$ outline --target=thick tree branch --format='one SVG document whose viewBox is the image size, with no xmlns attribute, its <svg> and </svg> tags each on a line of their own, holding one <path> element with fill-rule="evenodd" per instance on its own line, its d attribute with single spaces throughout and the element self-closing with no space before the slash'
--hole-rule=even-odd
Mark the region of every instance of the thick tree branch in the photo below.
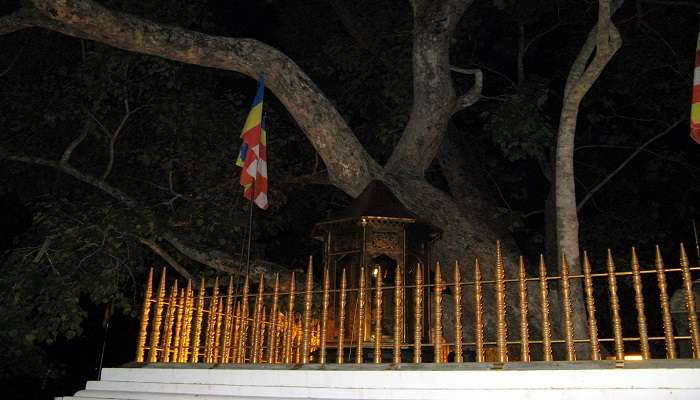
<svg viewBox="0 0 700 400">
<path fill-rule="evenodd" d="M 415 0 L 413 10 L 413 103 L 408 123 L 386 166 L 387 172 L 394 175 L 401 174 L 422 177 L 437 153 L 450 117 L 455 109 L 457 102 L 451 79 L 449 59 L 450 42 L 456 25 L 466 9 L 471 4 L 470 0 L 440 1 Z"/>
<path fill-rule="evenodd" d="M 256 79 L 262 74 L 266 75 L 266 84 L 284 105 L 305 133 L 326 164 L 332 183 L 351 195 L 357 195 L 373 177 L 381 174 L 380 168 L 364 149 L 333 105 L 303 71 L 290 59 L 278 50 L 256 40 L 219 37 L 161 24 L 109 10 L 90 0 L 32 0 L 33 5 L 48 18 L 37 18 L 30 13 L 17 15 L 10 19 L 0 23 L 0 32 L 8 32 L 32 26 L 41 27 L 77 37 L 100 42 L 129 51 L 157 56 L 186 63 L 238 72 Z"/>
<path fill-rule="evenodd" d="M 153 252 L 157 254 L 165 261 L 183 277 L 188 280 L 192 279 L 191 278 L 191 274 L 183 267 L 164 249 L 154 241 L 146 238 L 139 238 L 140 242 L 150 248 Z"/>
<path fill-rule="evenodd" d="M 216 250 L 199 248 L 186 243 L 171 232 L 167 232 L 162 233 L 162 238 L 181 253 L 191 259 L 197 262 L 223 272 L 236 276 L 245 274 L 245 268 L 241 268 L 241 263 L 229 254 Z M 274 283 L 274 273 L 289 272 L 289 269 L 277 264 L 268 261 L 256 259 L 251 261 L 250 269 L 251 279 L 256 280 L 260 274 L 264 274 L 265 284 L 271 287 Z"/>
</svg>

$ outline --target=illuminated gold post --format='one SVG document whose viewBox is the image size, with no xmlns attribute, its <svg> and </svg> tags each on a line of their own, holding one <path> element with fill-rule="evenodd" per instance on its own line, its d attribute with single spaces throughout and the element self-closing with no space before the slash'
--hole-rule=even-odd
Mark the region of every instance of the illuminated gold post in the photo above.
<svg viewBox="0 0 700 400">
<path fill-rule="evenodd" d="M 287 325 L 284 334 L 285 347 L 284 348 L 284 363 L 288 364 L 292 362 L 292 341 L 294 322 L 294 308 L 295 286 L 295 274 L 293 271 L 291 275 L 289 300 L 286 318 L 287 318 Z"/>
<path fill-rule="evenodd" d="M 565 342 L 566 348 L 566 361 L 575 361 L 576 357 L 573 322 L 573 313 L 571 303 L 571 290 L 569 276 L 569 267 L 565 256 L 562 252 L 561 259 L 561 279 L 562 299 L 564 315 Z"/>
<path fill-rule="evenodd" d="M 586 250 L 583 253 L 583 264 L 584 284 L 586 296 L 586 304 L 588 316 L 588 323 L 589 337 L 591 349 L 591 359 L 596 361 L 601 359 L 597 325 L 595 314 L 595 302 L 593 294 L 593 284 L 591 274 L 591 266 Z"/>
<path fill-rule="evenodd" d="M 234 283 L 233 276 L 229 276 L 229 283 L 227 289 L 225 308 L 224 332 L 223 332 L 221 344 L 221 363 L 229 363 L 231 332 L 233 322 L 233 289 Z"/>
<path fill-rule="evenodd" d="M 236 363 L 245 363 L 246 357 L 247 334 L 248 318 L 249 314 L 248 307 L 249 281 L 249 276 L 246 274 L 244 281 L 241 304 L 241 317 L 239 323 L 239 338 L 237 346 L 237 356 Z"/>
<path fill-rule="evenodd" d="M 403 335 L 402 329 L 403 327 L 403 270 L 401 265 L 398 265 L 396 269 L 395 278 L 394 305 L 394 329 L 393 352 L 393 363 L 401 363 L 401 343 Z"/>
<path fill-rule="evenodd" d="M 183 311 L 183 315 L 181 323 L 179 345 L 177 351 L 177 357 L 174 361 L 181 363 L 187 361 L 188 342 L 187 341 L 189 335 L 188 330 L 190 322 L 187 318 L 191 318 L 191 314 L 190 304 L 192 300 L 191 297 L 191 280 L 188 280 L 187 288 L 184 290 Z"/>
<path fill-rule="evenodd" d="M 616 280 L 615 267 L 611 251 L 609 248 L 607 254 L 607 265 L 610 300 L 614 338 L 615 356 L 616 360 L 620 361 L 624 360 L 624 346 L 622 334 L 621 319 L 619 313 L 619 303 L 617 291 L 617 284 Z"/>
<path fill-rule="evenodd" d="M 475 340 L 476 362 L 484 362 L 484 340 L 483 317 L 483 299 L 481 277 L 480 266 L 478 258 L 476 257 L 474 267 L 474 296 L 475 311 L 474 326 L 475 334 L 474 332 Z"/>
<path fill-rule="evenodd" d="M 301 364 L 307 364 L 309 360 L 309 352 L 311 321 L 313 286 L 313 260 L 312 256 L 309 256 L 308 263 L 304 303 L 304 312 L 303 317 L 301 359 Z"/>
<path fill-rule="evenodd" d="M 216 313 L 215 326 L 213 334 L 212 346 L 212 350 L 211 363 L 217 363 L 220 358 L 220 354 L 221 328 L 224 317 L 223 310 L 224 303 L 223 302 L 223 298 L 219 297 L 217 304 Z"/>
<path fill-rule="evenodd" d="M 255 364 L 259 362 L 258 356 L 259 352 L 259 347 L 262 342 L 260 339 L 261 327 L 263 322 L 262 317 L 264 285 L 264 276 L 262 272 L 259 279 L 258 292 L 256 298 L 253 321 L 252 349 L 251 358 L 251 362 Z"/>
<path fill-rule="evenodd" d="M 374 349 L 374 364 L 380 364 L 382 360 L 381 351 L 382 327 L 381 325 L 383 301 L 382 296 L 382 271 L 381 266 L 377 266 L 376 286 L 375 293 L 375 325 L 374 334 L 375 338 Z"/>
<path fill-rule="evenodd" d="M 423 286 L 422 265 L 419 263 L 416 268 L 414 302 L 414 320 L 415 324 L 414 333 L 414 363 L 422 363 L 422 337 L 423 315 Z"/>
<path fill-rule="evenodd" d="M 693 358 L 700 359 L 700 335 L 698 327 L 698 323 L 693 289 L 693 283 L 689 267 L 689 263 L 683 243 L 680 244 L 680 260 L 683 279 L 683 283 L 685 291 L 685 301 L 688 312 L 689 328 L 693 353 Z"/>
<path fill-rule="evenodd" d="M 154 318 L 151 333 L 151 337 L 148 355 L 148 362 L 157 362 L 157 349 L 160 339 L 160 329 L 162 321 L 162 315 L 166 290 L 165 286 L 166 284 L 166 270 L 164 267 L 162 270 L 154 314 Z"/>
<path fill-rule="evenodd" d="M 205 338 L 204 359 L 207 364 L 212 362 L 215 335 L 216 319 L 217 319 L 218 291 L 219 284 L 218 277 L 216 277 L 213 289 L 208 312 L 207 324 L 205 334 Z"/>
<path fill-rule="evenodd" d="M 346 271 L 344 267 L 342 271 L 339 299 L 339 310 L 338 339 L 337 360 L 337 364 L 344 364 L 344 348 L 345 330 L 345 326 L 347 290 L 347 286 Z"/>
<path fill-rule="evenodd" d="M 443 290 L 440 264 L 438 260 L 436 264 L 435 276 L 434 297 L 435 310 L 434 315 L 435 320 L 434 323 L 435 326 L 434 331 L 434 361 L 437 363 L 443 363 L 442 348 L 442 290 Z"/>
<path fill-rule="evenodd" d="M 501 363 L 507 362 L 507 326 L 506 315 L 505 292 L 505 268 L 502 254 L 500 241 L 497 241 L 496 258 L 496 290 L 497 332 L 497 361 Z"/>
<path fill-rule="evenodd" d="M 190 361 L 192 363 L 197 363 L 199 358 L 200 348 L 200 341 L 202 329 L 203 315 L 204 305 L 205 285 L 205 281 L 203 277 L 202 277 L 200 282 L 200 286 L 197 299 L 194 332 L 192 339 L 192 347 Z"/>
<path fill-rule="evenodd" d="M 327 331 L 327 324 L 330 300 L 330 279 L 328 266 L 325 266 L 323 273 L 323 284 L 322 305 L 320 333 L 320 337 L 319 364 L 326 364 L 326 353 Z"/>
<path fill-rule="evenodd" d="M 230 358 L 230 362 L 234 363 L 238 363 L 238 344 L 240 340 L 240 329 L 242 317 L 241 301 L 236 300 L 235 313 L 233 327 L 233 337 Z"/>
<path fill-rule="evenodd" d="M 359 288 L 358 301 L 359 304 L 358 309 L 358 318 L 357 322 L 358 328 L 357 327 L 358 333 L 356 353 L 356 363 L 360 364 L 363 360 L 363 344 L 365 332 L 364 328 L 365 310 L 365 290 L 366 283 L 365 278 L 365 270 L 364 266 L 360 268 Z"/>
<path fill-rule="evenodd" d="M 268 331 L 268 363 L 272 364 L 276 362 L 276 342 L 275 340 L 276 336 L 278 307 L 279 295 L 279 273 L 275 273 L 275 281 L 274 285 L 273 294 L 272 306 L 270 314 L 270 325 Z"/>
<path fill-rule="evenodd" d="M 659 246 L 655 245 L 655 265 L 660 298 L 660 303 L 662 311 L 663 324 L 666 348 L 666 359 L 676 359 L 675 340 L 673 333 L 673 328 L 666 282 L 665 269 Z"/>
<path fill-rule="evenodd" d="M 177 312 L 176 316 L 175 329 L 172 346 L 173 352 L 171 359 L 171 362 L 179 362 L 180 343 L 181 339 L 182 329 L 182 323 L 184 316 L 184 311 L 185 293 L 184 289 L 180 289 L 180 294 L 177 303 Z"/>
<path fill-rule="evenodd" d="M 144 352 L 147 335 L 147 330 L 151 304 L 151 300 L 153 292 L 153 279 L 154 269 L 150 267 L 149 271 L 145 291 L 143 304 L 141 318 L 139 334 L 137 343 L 136 356 L 136 362 L 144 362 Z"/>
<path fill-rule="evenodd" d="M 454 339 L 455 343 L 454 345 L 455 357 L 454 361 L 458 363 L 463 362 L 463 348 L 462 339 L 463 335 L 462 318 L 462 290 L 460 268 L 459 263 L 455 260 L 454 271 L 454 280 L 455 284 L 454 293 L 454 312 L 455 316 L 454 327 Z"/>
<path fill-rule="evenodd" d="M 519 288 L 520 322 L 521 356 L 521 361 L 526 362 L 530 361 L 529 339 L 528 318 L 528 296 L 525 265 L 524 263 L 524 259 L 521 255 L 519 258 Z"/>
<path fill-rule="evenodd" d="M 551 327 L 549 311 L 548 291 L 547 274 L 546 267 L 543 255 L 540 253 L 539 266 L 540 298 L 542 319 L 542 333 L 543 355 L 544 361 L 552 361 L 553 359 L 552 353 L 551 332 Z"/>
<path fill-rule="evenodd" d="M 260 325 L 258 335 L 258 350 L 257 359 L 258 363 L 264 363 L 265 361 L 263 356 L 264 348 L 264 341 L 267 324 L 266 321 L 267 316 L 266 307 L 263 308 L 260 320 Z"/>
<path fill-rule="evenodd" d="M 168 310 L 166 316 L 162 341 L 162 350 L 160 358 L 161 362 L 170 362 L 170 357 L 172 338 L 172 330 L 176 308 L 178 288 L 177 282 L 179 281 L 175 280 L 171 288 L 168 300 Z"/>
<path fill-rule="evenodd" d="M 182 350 L 180 353 L 180 362 L 187 362 L 188 360 L 190 347 L 192 323 L 194 312 L 194 306 L 195 302 L 194 297 L 194 292 L 192 288 L 192 281 L 188 279 L 187 292 L 187 297 L 185 307 L 185 318 L 183 322 L 183 335 Z"/>
<path fill-rule="evenodd" d="M 635 293 L 635 303 L 637 311 L 637 318 L 640 341 L 640 347 L 643 359 L 646 360 L 651 358 L 649 343 L 644 305 L 643 288 L 639 263 L 635 247 L 632 246 L 631 265 L 633 280 L 633 285 Z"/>
<path fill-rule="evenodd" d="M 298 364 L 301 362 L 302 336 L 302 315 L 299 319 L 295 324 L 296 330 L 295 351 L 295 355 L 294 359 L 296 364 Z"/>
</svg>

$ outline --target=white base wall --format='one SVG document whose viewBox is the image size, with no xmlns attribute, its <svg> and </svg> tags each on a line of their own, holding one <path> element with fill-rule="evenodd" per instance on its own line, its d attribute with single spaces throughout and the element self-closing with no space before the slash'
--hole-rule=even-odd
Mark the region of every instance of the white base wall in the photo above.
<svg viewBox="0 0 700 400">
<path fill-rule="evenodd" d="M 85 389 L 71 396 L 56 399 L 125 399 L 144 400 L 178 399 L 182 400 L 207 399 L 223 400 L 228 399 L 421 399 L 530 399 L 534 400 L 585 399 L 603 400 L 608 399 L 700 399 L 700 362 L 685 360 L 681 362 L 628 363 L 624 368 L 615 368 L 615 364 L 602 362 L 506 364 L 503 369 L 493 370 L 490 364 L 430 365 L 330 366 L 280 367 L 196 365 L 153 365 L 136 368 L 111 368 L 102 370 L 102 380 L 88 382 Z"/>
</svg>

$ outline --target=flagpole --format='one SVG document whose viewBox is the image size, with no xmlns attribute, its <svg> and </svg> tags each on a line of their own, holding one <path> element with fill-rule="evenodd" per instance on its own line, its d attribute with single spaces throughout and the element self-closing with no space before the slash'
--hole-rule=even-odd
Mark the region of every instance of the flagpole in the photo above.
<svg viewBox="0 0 700 400">
<path fill-rule="evenodd" d="M 246 276 L 250 275 L 249 274 L 250 262 L 250 256 L 252 239 L 253 217 L 254 202 L 252 198 L 249 203 L 249 210 L 248 231 L 248 235 L 246 255 Z"/>
</svg>

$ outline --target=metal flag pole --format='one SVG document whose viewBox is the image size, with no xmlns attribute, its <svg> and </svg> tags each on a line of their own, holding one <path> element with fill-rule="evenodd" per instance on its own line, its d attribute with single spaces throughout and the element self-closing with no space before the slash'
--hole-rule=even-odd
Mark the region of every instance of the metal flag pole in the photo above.
<svg viewBox="0 0 700 400">
<path fill-rule="evenodd" d="M 246 254 L 246 276 L 250 275 L 249 274 L 250 262 L 250 256 L 252 239 L 253 217 L 254 202 L 252 198 L 249 202 L 249 211 L 248 230 L 248 234 Z M 256 163 L 260 163 L 257 160 Z"/>
</svg>

